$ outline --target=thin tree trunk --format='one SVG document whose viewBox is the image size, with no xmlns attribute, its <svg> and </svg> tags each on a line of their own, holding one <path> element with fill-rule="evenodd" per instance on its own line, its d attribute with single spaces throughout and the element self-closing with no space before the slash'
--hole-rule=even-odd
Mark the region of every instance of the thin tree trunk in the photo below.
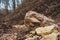
<svg viewBox="0 0 60 40">
<path fill-rule="evenodd" d="M 15 0 L 13 0 L 13 8 L 14 12 L 16 7 L 15 6 Z"/>
</svg>

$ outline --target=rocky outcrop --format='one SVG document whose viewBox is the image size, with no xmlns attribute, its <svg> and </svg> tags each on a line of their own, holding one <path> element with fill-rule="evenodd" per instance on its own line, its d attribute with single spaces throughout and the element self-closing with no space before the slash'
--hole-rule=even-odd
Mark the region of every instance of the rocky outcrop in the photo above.
<svg viewBox="0 0 60 40">
<path fill-rule="evenodd" d="M 12 25 L 13 29 L 14 27 L 16 31 L 12 34 L 13 33 L 7 34 L 2 34 L 4 35 L 0 37 L 1 40 L 4 39 L 2 40 L 7 40 L 5 39 L 10 40 L 58 40 L 58 35 L 60 35 L 60 31 L 59 33 L 58 28 L 59 27 L 53 19 L 47 17 L 42 14 L 40 14 L 34 11 L 28 11 L 25 16 L 24 20 L 24 24 L 22 25 Z M 11 31 L 13 31 L 12 29 Z M 1 39 L 1 37 L 2 37 L 2 38 Z M 12 37 L 13 37 L 13 38 L 12 39 Z"/>
</svg>

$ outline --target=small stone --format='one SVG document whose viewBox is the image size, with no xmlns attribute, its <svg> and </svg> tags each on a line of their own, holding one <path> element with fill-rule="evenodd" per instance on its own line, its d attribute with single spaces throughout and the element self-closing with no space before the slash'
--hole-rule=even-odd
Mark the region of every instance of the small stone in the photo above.
<svg viewBox="0 0 60 40">
<path fill-rule="evenodd" d="M 35 35 L 34 37 L 33 35 L 34 40 L 40 40 L 41 38 L 41 36 L 39 36 Z"/>
<path fill-rule="evenodd" d="M 40 40 L 42 38 L 39 36 L 35 35 L 35 36 L 24 39 L 26 40 Z"/>
<path fill-rule="evenodd" d="M 26 39 L 24 40 L 33 40 L 35 39 L 31 37 Z"/>
<path fill-rule="evenodd" d="M 27 34 L 23 37 L 28 38 L 34 36 L 31 34 Z"/>
<path fill-rule="evenodd" d="M 55 25 L 50 25 L 52 26 L 43 27 L 39 27 L 35 29 L 36 33 L 39 35 L 50 33 L 52 32 L 52 31 L 55 27 Z"/>
<path fill-rule="evenodd" d="M 35 34 L 35 31 L 30 31 L 31 34 Z"/>
<path fill-rule="evenodd" d="M 41 40 L 58 40 L 58 37 L 59 33 L 53 33 L 48 35 L 47 35 L 42 38 Z"/>
</svg>

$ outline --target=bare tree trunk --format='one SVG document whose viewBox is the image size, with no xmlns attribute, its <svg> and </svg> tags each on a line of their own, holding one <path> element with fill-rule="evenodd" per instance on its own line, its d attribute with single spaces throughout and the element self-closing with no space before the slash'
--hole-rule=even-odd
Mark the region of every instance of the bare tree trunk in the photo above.
<svg viewBox="0 0 60 40">
<path fill-rule="evenodd" d="M 13 8 L 14 12 L 16 7 L 15 6 L 15 0 L 11 0 L 13 1 Z"/>
<path fill-rule="evenodd" d="M 6 2 L 5 7 L 6 11 L 6 15 L 9 14 L 8 6 L 9 4 L 9 0 L 4 1 Z"/>
</svg>

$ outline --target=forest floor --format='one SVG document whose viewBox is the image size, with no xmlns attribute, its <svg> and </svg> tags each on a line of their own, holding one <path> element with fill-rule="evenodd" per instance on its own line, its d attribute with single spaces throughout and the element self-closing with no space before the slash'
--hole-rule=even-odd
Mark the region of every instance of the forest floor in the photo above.
<svg viewBox="0 0 60 40">
<path fill-rule="evenodd" d="M 56 40 L 57 39 L 60 40 L 59 38 L 60 37 L 59 35 L 60 35 L 60 31 L 59 31 L 60 29 L 59 28 L 60 25 L 59 24 L 55 22 L 56 21 L 48 17 L 44 16 L 43 14 L 40 14 L 34 11 L 29 11 L 26 14 L 24 19 L 24 24 L 23 25 L 7 25 L 7 23 L 2 24 L 0 28 L 2 28 L 0 29 L 0 40 L 50 40 L 51 39 L 51 40 Z M 53 35 L 55 35 L 53 36 Z M 55 37 L 54 36 L 55 36 Z M 59 36 L 59 37 L 58 37 Z"/>
<path fill-rule="evenodd" d="M 44 34 L 48 35 L 48 37 L 50 36 L 48 34 L 50 34 L 51 36 L 54 35 L 57 38 L 58 34 L 56 35 L 56 33 L 57 31 L 60 32 L 60 1 L 58 0 L 56 1 L 55 0 L 51 0 L 51 1 L 47 0 L 46 1 L 43 0 L 43 1 L 41 1 L 41 3 L 39 2 L 39 0 L 37 1 L 37 0 L 35 0 L 35 1 L 33 0 L 33 1 L 30 0 L 29 2 L 28 1 L 24 3 L 23 3 L 23 5 L 20 6 L 13 14 L 13 15 L 12 14 L 11 15 L 9 14 L 9 15 L 7 15 L 5 17 L 2 17 L 2 18 L 5 18 L 6 20 L 8 19 L 9 21 L 7 21 L 6 22 L 4 21 L 2 23 L 0 23 L 0 40 L 40 40 L 41 39 L 41 40 L 44 40 L 44 38 L 45 37 Z M 40 31 L 38 32 L 38 31 L 36 31 L 38 29 L 38 30 L 42 30 L 42 28 L 45 28 L 47 25 L 51 27 L 51 29 L 53 29 L 53 32 L 50 30 L 50 32 L 49 31 L 47 33 L 45 33 L 46 32 L 45 29 L 43 30 L 43 35 L 41 33 L 39 33 Z M 30 15 L 30 13 L 29 10 L 33 10 Z M 55 26 L 58 25 L 58 27 L 57 28 L 54 28 Z M 45 19 L 45 16 L 48 18 L 48 22 L 47 19 Z M 52 37 L 51 40 L 56 40 Z M 53 21 L 50 21 L 50 19 L 54 20 L 54 22 Z M 60 37 L 58 37 L 58 40 L 60 40 Z M 18 14 L 23 13 L 21 15 L 18 15 Z M 53 25 L 53 26 L 51 24 L 56 24 L 56 25 Z M 48 40 L 46 35 L 46 40 Z M 38 28 L 42 27 L 41 29 Z M 42 22 L 40 23 L 41 20 Z M 23 21 L 22 19 L 24 19 Z M 22 26 L 21 24 L 23 24 Z M 40 36 L 39 34 L 41 34 Z M 42 36 L 42 39 L 41 36 Z M 35 3 L 35 2 L 37 2 Z M 30 8 L 30 7 L 32 7 Z M 38 13 L 36 14 L 36 13 Z M 36 15 L 38 15 L 36 16 Z M 13 19 L 11 20 L 11 19 Z M 27 20 L 27 19 L 29 19 Z M 45 21 L 43 22 L 43 21 Z M 21 23 L 19 24 L 19 23 Z M 52 27 L 54 27 L 52 28 Z M 31 38 L 31 37 L 33 37 Z M 32 4 L 33 3 L 33 4 Z M 15 14 L 14 13 L 15 13 Z M 29 14 L 28 13 L 29 13 Z M 35 14 L 34 13 L 35 13 Z M 43 16 L 44 16 L 44 17 Z M 52 27 L 51 26 L 52 26 Z M 49 28 L 49 27 L 48 27 Z M 55 35 L 54 34 L 55 34 Z"/>
</svg>

